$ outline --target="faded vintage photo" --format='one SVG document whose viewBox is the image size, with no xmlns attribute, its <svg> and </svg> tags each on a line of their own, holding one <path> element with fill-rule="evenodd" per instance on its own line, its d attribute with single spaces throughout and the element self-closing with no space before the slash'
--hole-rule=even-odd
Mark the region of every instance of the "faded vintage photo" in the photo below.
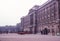
<svg viewBox="0 0 60 41">
<path fill-rule="evenodd" d="M 60 41 L 60 0 L 0 0 L 0 41 Z"/>
</svg>

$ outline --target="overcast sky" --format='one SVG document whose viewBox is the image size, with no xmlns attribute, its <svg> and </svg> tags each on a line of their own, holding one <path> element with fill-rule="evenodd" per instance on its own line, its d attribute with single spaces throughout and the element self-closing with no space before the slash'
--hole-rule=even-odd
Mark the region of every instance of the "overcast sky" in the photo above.
<svg viewBox="0 0 60 41">
<path fill-rule="evenodd" d="M 20 22 L 20 18 L 23 16 L 27 15 L 30 8 L 31 8 L 35 5 L 40 5 L 47 1 L 48 0 L 0 0 L 0 26 L 11 25 L 15 25 Z"/>
</svg>

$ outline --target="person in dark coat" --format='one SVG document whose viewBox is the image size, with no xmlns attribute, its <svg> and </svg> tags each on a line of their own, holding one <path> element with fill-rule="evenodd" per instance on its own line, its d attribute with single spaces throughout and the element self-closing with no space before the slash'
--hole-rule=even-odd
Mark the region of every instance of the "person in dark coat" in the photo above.
<svg viewBox="0 0 60 41">
<path fill-rule="evenodd" d="M 48 29 L 46 27 L 44 30 L 44 34 L 47 35 L 48 33 Z"/>
</svg>

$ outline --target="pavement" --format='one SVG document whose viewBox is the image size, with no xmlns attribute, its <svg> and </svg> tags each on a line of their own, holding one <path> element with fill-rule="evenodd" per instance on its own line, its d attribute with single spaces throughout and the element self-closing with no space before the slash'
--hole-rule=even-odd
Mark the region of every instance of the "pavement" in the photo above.
<svg viewBox="0 0 60 41">
<path fill-rule="evenodd" d="M 0 41 L 60 41 L 60 36 L 58 36 L 46 35 L 34 34 L 26 34 L 22 35 L 13 33 L 12 34 L 10 33 L 8 34 L 0 34 Z"/>
</svg>

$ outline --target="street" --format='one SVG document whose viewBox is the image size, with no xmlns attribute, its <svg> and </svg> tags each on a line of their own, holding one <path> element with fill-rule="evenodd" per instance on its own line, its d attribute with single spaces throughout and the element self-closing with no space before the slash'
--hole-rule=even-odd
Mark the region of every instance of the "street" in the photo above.
<svg viewBox="0 0 60 41">
<path fill-rule="evenodd" d="M 22 35 L 18 34 L 0 34 L 0 41 L 60 41 L 60 36 L 55 36 L 49 35 L 45 35 L 33 34 L 26 34 Z"/>
</svg>

